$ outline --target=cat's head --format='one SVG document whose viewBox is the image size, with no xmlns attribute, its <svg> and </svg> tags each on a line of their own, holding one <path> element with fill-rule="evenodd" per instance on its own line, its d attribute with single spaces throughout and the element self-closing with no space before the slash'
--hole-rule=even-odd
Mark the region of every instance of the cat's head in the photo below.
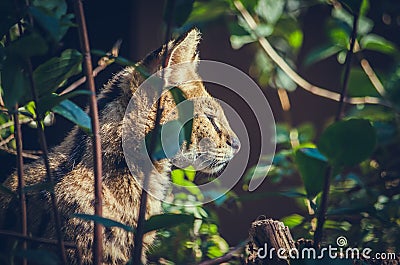
<svg viewBox="0 0 400 265">
<path fill-rule="evenodd" d="M 233 157 L 240 150 L 240 143 L 238 138 L 231 128 L 220 103 L 207 92 L 203 83 L 199 78 L 197 72 L 197 65 L 199 58 L 197 49 L 200 39 L 200 32 L 196 29 L 192 29 L 176 40 L 172 41 L 168 44 L 168 49 L 164 46 L 147 56 L 141 63 L 151 74 L 161 69 L 165 53 L 167 52 L 166 61 L 166 66 L 174 69 L 165 71 L 166 82 L 181 89 L 187 100 L 193 101 L 194 105 L 192 134 L 190 146 L 183 145 L 177 155 L 170 159 L 172 163 L 180 167 L 192 165 L 199 171 L 207 173 L 215 173 L 220 171 Z M 161 95 L 161 105 L 163 109 L 161 123 L 163 124 L 178 117 L 176 105 L 171 93 L 167 90 Z M 149 113 L 145 131 L 148 132 L 153 128 L 155 118 L 156 104 L 154 101 L 153 108 Z"/>
</svg>

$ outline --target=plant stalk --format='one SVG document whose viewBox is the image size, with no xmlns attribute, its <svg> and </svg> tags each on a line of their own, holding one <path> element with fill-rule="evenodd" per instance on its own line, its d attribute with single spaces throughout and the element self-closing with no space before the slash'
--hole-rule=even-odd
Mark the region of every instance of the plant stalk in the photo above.
<svg viewBox="0 0 400 265">
<path fill-rule="evenodd" d="M 350 37 L 350 49 L 347 51 L 345 63 L 345 70 L 340 97 L 338 108 L 335 118 L 336 122 L 340 120 L 344 113 L 344 100 L 346 96 L 347 92 L 348 84 L 350 73 L 352 60 L 357 34 L 358 18 L 358 14 L 354 14 L 351 36 Z M 321 201 L 320 208 L 318 212 L 317 225 L 316 230 L 314 236 L 314 245 L 316 248 L 320 245 L 323 235 L 323 227 L 325 222 L 328 205 L 330 185 L 330 181 L 332 177 L 333 171 L 332 166 L 328 166 L 325 175 L 324 180 L 324 184 Z"/>
<path fill-rule="evenodd" d="M 144 175 L 143 184 L 141 196 L 140 201 L 140 205 L 137 223 L 136 231 L 134 239 L 134 248 L 132 260 L 133 265 L 141 265 L 141 258 L 143 250 L 143 245 L 144 227 L 145 221 L 148 196 L 147 192 L 149 184 L 149 176 Z M 164 69 L 166 66 L 168 54 L 168 43 L 171 33 L 172 23 L 173 13 L 174 15 L 175 0 L 171 0 L 167 2 L 167 10 L 166 10 L 168 14 L 166 31 L 164 45 L 165 43 L 165 50 L 163 55 L 162 66 L 162 79 L 164 82 Z M 157 138 L 158 133 L 159 135 L 159 126 L 163 110 L 161 106 L 161 99 L 158 99 L 157 104 L 157 108 L 155 121 L 149 149 L 149 156 L 154 164 L 153 155 L 156 146 Z M 163 87 L 160 88 L 160 94 L 162 93 Z"/>
<path fill-rule="evenodd" d="M 25 191 L 24 192 L 25 183 L 23 173 L 24 175 L 24 166 L 22 152 L 23 152 L 22 141 L 21 125 L 19 120 L 18 111 L 18 104 L 15 105 L 13 116 L 15 132 L 16 149 L 17 155 L 16 160 L 17 166 L 18 184 L 18 188 L 21 212 L 21 233 L 24 237 L 28 235 L 27 224 L 27 211 Z M 27 243 L 25 239 L 22 245 L 22 249 L 25 250 L 27 249 Z M 22 264 L 27 265 L 27 260 L 28 259 L 24 258 Z"/>
<path fill-rule="evenodd" d="M 98 110 L 92 64 L 91 59 L 89 40 L 82 1 L 80 0 L 75 0 L 74 7 L 78 28 L 81 50 L 81 51 L 84 56 L 84 71 L 86 78 L 86 85 L 88 90 L 92 92 L 92 94 L 89 99 L 91 122 L 93 136 L 92 137 L 94 172 L 94 187 L 95 207 L 94 211 L 96 216 L 102 216 L 102 205 L 103 201 L 102 194 L 102 156 L 101 149 L 100 128 L 98 116 Z M 103 244 L 102 240 L 103 228 L 101 224 L 95 221 L 94 226 L 93 251 L 93 265 L 99 265 L 102 263 L 103 255 Z"/>
</svg>

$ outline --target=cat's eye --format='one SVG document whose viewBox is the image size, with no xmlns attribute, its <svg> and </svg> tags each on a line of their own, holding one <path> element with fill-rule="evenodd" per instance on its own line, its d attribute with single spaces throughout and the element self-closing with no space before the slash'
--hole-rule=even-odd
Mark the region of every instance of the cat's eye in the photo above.
<svg viewBox="0 0 400 265">
<path fill-rule="evenodd" d="M 210 115 L 206 115 L 206 116 L 213 126 L 215 130 L 218 134 L 221 134 L 222 132 L 220 128 L 215 120 L 215 117 L 214 117 Z"/>
</svg>

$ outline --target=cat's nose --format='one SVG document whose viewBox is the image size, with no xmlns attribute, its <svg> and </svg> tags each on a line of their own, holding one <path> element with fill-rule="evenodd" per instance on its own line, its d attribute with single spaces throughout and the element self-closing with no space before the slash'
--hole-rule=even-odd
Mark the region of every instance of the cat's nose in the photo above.
<svg viewBox="0 0 400 265">
<path fill-rule="evenodd" d="M 231 146 L 235 154 L 240 150 L 241 144 L 239 138 L 235 136 L 230 136 L 227 142 L 228 145 Z"/>
</svg>

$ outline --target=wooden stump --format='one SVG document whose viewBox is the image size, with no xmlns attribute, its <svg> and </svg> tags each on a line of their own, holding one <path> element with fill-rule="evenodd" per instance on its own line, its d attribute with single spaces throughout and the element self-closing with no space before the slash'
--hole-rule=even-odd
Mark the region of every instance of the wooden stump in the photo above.
<svg viewBox="0 0 400 265">
<path fill-rule="evenodd" d="M 247 264 L 261 265 L 263 264 L 289 265 L 288 256 L 289 250 L 297 248 L 294 241 L 287 226 L 285 226 L 282 222 L 271 219 L 264 219 L 253 222 L 249 232 L 250 239 L 247 248 L 249 255 L 246 261 Z"/>
</svg>

